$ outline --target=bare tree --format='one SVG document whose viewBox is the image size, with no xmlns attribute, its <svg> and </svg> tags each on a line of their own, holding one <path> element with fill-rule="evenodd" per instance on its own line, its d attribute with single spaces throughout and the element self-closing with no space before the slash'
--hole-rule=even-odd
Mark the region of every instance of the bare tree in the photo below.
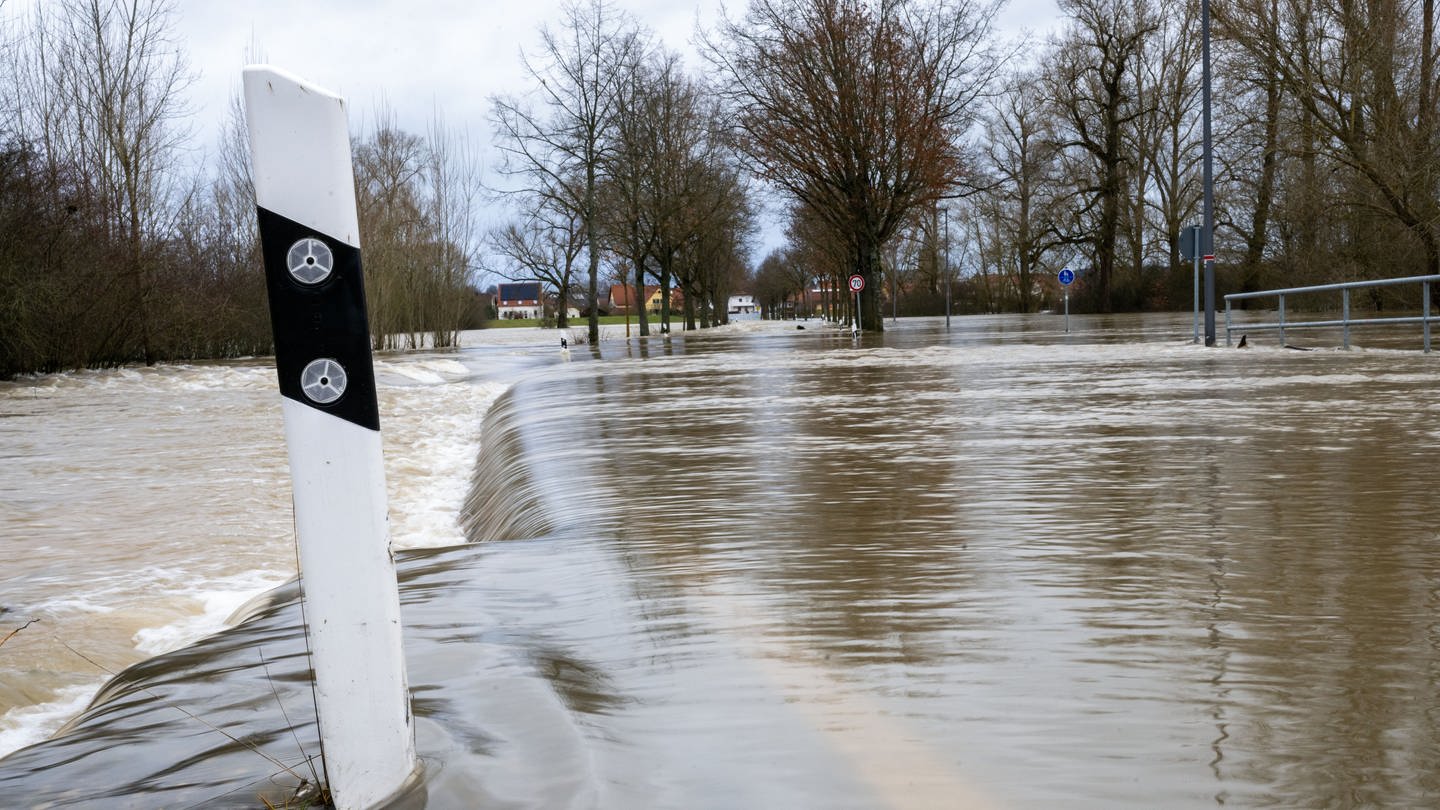
<svg viewBox="0 0 1440 810">
<path fill-rule="evenodd" d="M 383 107 L 377 112 L 375 130 L 357 142 L 353 150 L 357 185 L 357 205 L 365 257 L 365 280 L 375 349 L 416 348 L 428 341 L 437 346 L 452 345 L 469 304 L 469 275 L 476 247 L 473 205 L 479 194 L 479 173 L 468 152 L 438 120 L 431 126 L 430 139 L 399 129 L 390 110 Z"/>
<path fill-rule="evenodd" d="M 171 5 L 159 0 L 65 0 L 32 8 L 12 49 L 7 80 L 10 136 L 23 145 L 36 187 L 49 195 L 46 206 L 64 214 L 64 220 L 44 225 L 55 240 L 84 228 L 87 252 L 104 251 L 109 272 L 103 275 L 72 265 L 53 282 L 78 287 L 62 293 L 78 297 L 51 310 L 50 321 L 65 323 L 72 317 L 83 323 L 83 333 L 65 339 L 57 355 L 84 362 L 156 361 L 164 355 L 170 307 L 160 278 L 166 242 L 189 189 L 178 173 L 179 151 L 186 139 L 180 93 L 190 80 L 171 30 Z"/>
<path fill-rule="evenodd" d="M 1244 244 L 1244 255 L 1238 263 L 1240 291 L 1262 290 L 1261 272 L 1272 238 L 1277 199 L 1287 159 L 1300 152 L 1281 142 L 1288 123 L 1294 121 L 1293 103 L 1286 98 L 1279 76 L 1254 60 L 1241 48 L 1231 48 L 1220 52 L 1218 76 L 1222 82 L 1221 117 L 1228 122 L 1227 131 L 1216 141 L 1226 147 L 1216 151 L 1221 164 L 1220 180 L 1224 185 L 1224 199 L 1230 201 L 1230 215 L 1217 219 L 1217 225 L 1235 233 Z M 1264 18 L 1257 23 L 1272 40 L 1278 40 L 1278 33 L 1265 27 L 1278 22 L 1278 0 L 1255 0 L 1266 9 Z M 1217 31 L 1224 37 L 1228 16 L 1222 8 L 1217 15 Z"/>
<path fill-rule="evenodd" d="M 1141 166 L 1129 128 L 1145 114 L 1144 100 L 1135 87 L 1135 67 L 1156 24 L 1147 0 L 1062 0 L 1061 9 L 1072 15 L 1072 23 L 1056 43 L 1045 70 L 1047 88 L 1065 128 L 1058 139 L 1066 154 L 1077 204 L 1077 229 L 1087 233 L 1095 273 L 1090 287 L 1101 311 L 1111 311 L 1118 242 L 1126 210 L 1128 183 Z"/>
<path fill-rule="evenodd" d="M 800 288 L 803 298 L 812 280 L 819 283 L 820 304 L 828 320 L 838 320 L 846 313 L 853 313 L 850 294 L 839 294 L 844 287 L 844 279 L 850 270 L 849 255 L 843 237 L 836 234 L 830 224 L 816 215 L 809 207 L 795 200 L 789 210 L 786 232 L 791 247 L 785 259 L 802 276 Z"/>
<path fill-rule="evenodd" d="M 753 294 L 764 318 L 771 319 L 779 319 L 785 311 L 785 304 L 791 297 L 799 294 L 804 287 L 797 285 L 795 275 L 791 269 L 795 264 L 794 258 L 781 251 L 772 251 L 762 261 L 756 271 L 753 281 Z"/>
<path fill-rule="evenodd" d="M 177 152 L 189 134 L 178 125 L 184 113 L 180 94 L 191 80 L 172 31 L 173 8 L 166 0 L 60 0 L 51 13 L 37 8 L 29 86 L 38 91 L 35 108 L 27 118 L 37 128 L 51 166 L 73 166 L 77 197 L 86 201 L 109 239 L 124 245 L 123 276 L 128 280 L 128 311 L 134 314 L 113 329 L 113 340 L 123 342 L 133 337 L 145 362 L 156 361 L 156 320 L 164 310 L 155 306 L 156 245 L 177 211 Z"/>
<path fill-rule="evenodd" d="M 672 267 L 684 293 L 683 305 L 686 328 L 706 327 L 725 321 L 729 295 L 737 276 L 743 274 L 745 247 L 754 228 L 752 211 L 746 186 L 736 168 L 723 161 L 709 163 L 697 158 L 687 168 L 686 193 L 682 196 L 689 202 L 678 213 L 675 224 L 685 235 L 678 243 Z"/>
<path fill-rule="evenodd" d="M 994 102 L 986 127 L 988 170 L 998 180 L 975 201 L 981 209 L 980 223 L 991 222 L 996 226 L 995 242 L 1009 246 L 1007 264 L 1015 276 L 1016 304 L 1022 313 L 1034 311 L 1038 304 L 1034 294 L 1037 273 L 1048 253 L 1073 240 L 1065 224 L 1053 111 L 1043 95 L 1040 77 L 1032 73 L 1018 73 Z"/>
<path fill-rule="evenodd" d="M 1155 36 L 1140 65 L 1151 100 L 1145 105 L 1150 117 L 1141 145 L 1148 193 L 1146 203 L 1157 219 L 1168 268 L 1180 267 L 1180 235 L 1186 223 L 1195 217 L 1202 192 L 1199 166 L 1202 156 L 1202 144 L 1198 133 L 1200 96 L 1198 74 L 1200 62 L 1200 44 L 1198 10 L 1195 3 L 1182 0 L 1158 0 L 1161 4 Z"/>
<path fill-rule="evenodd" d="M 884 329 L 876 301 L 882 245 L 895 234 L 909 212 L 953 191 L 964 177 L 961 140 L 975 118 L 974 101 L 986 90 L 1000 63 L 987 47 L 989 28 L 998 5 L 971 0 L 949 3 L 903 0 L 752 0 L 744 20 L 723 22 L 716 42 L 709 43 L 706 52 L 721 74 L 721 92 L 731 110 L 732 137 L 760 177 L 780 187 L 827 222 L 847 247 L 849 269 L 865 277 L 864 329 Z"/>
<path fill-rule="evenodd" d="M 505 265 L 491 268 L 501 276 L 513 280 L 540 280 L 557 296 L 556 327 L 568 327 L 568 304 L 571 295 L 577 288 L 576 280 L 578 260 L 586 245 L 584 224 L 573 209 L 553 203 L 553 198 L 536 195 L 530 205 L 523 206 L 527 211 L 518 222 L 513 222 L 492 231 L 489 240 L 493 251 L 504 260 Z"/>
<path fill-rule="evenodd" d="M 671 285 L 683 287 L 686 328 L 695 327 L 694 304 L 708 300 L 707 288 L 725 275 L 718 268 L 729 264 L 729 258 L 720 259 L 749 228 L 749 207 L 743 186 L 717 134 L 720 110 L 707 102 L 703 86 L 682 74 L 678 59 L 668 59 L 653 72 L 645 104 L 650 140 L 654 145 L 654 159 L 650 166 L 648 209 L 656 227 L 652 253 L 661 289 L 662 321 L 668 331 Z M 711 267 L 699 257 L 710 253 L 717 264 Z"/>
<path fill-rule="evenodd" d="M 472 271 L 478 264 L 484 236 L 477 217 L 484 195 L 483 168 L 478 149 L 467 133 L 448 127 L 437 108 L 427 130 L 430 221 L 434 224 L 432 283 L 434 292 L 428 324 L 432 345 L 442 347 L 458 345 L 458 330 L 465 324 L 470 305 Z"/>
<path fill-rule="evenodd" d="M 525 70 L 538 86 L 539 110 L 516 99 L 493 98 L 493 116 L 506 159 L 501 171 L 530 182 L 531 188 L 543 186 L 555 189 L 584 223 L 588 264 L 589 341 L 598 344 L 599 336 L 597 301 L 600 257 L 598 193 L 603 180 L 604 161 L 613 145 L 613 129 L 622 82 L 641 57 L 646 43 L 633 23 L 602 0 L 566 4 L 564 28 L 559 31 L 541 28 L 542 47 L 537 62 L 521 54 Z"/>
<path fill-rule="evenodd" d="M 662 159 L 655 135 L 653 82 L 667 80 L 678 57 L 664 51 L 653 55 L 651 60 L 630 66 L 618 88 L 614 146 L 606 158 L 606 178 L 602 194 L 605 200 L 603 219 L 606 242 L 633 273 L 633 281 L 622 276 L 621 285 L 633 285 L 634 295 L 630 306 L 637 304 L 639 335 L 650 335 L 649 310 L 643 303 L 646 280 L 650 273 L 663 213 L 657 215 L 656 204 L 668 203 L 654 186 L 655 178 L 663 173 L 659 165 Z"/>
<path fill-rule="evenodd" d="M 1226 31 L 1236 38 L 1249 56 L 1276 77 L 1322 136 L 1316 141 L 1323 154 L 1345 168 L 1373 192 L 1373 199 L 1351 196 L 1355 205 L 1387 213 L 1418 246 L 1423 257 L 1418 268 L 1429 274 L 1440 272 L 1440 139 L 1435 108 L 1440 81 L 1436 68 L 1435 11 L 1433 0 L 1412 4 L 1381 0 L 1279 0 L 1275 3 L 1241 2 L 1219 13 Z"/>
</svg>

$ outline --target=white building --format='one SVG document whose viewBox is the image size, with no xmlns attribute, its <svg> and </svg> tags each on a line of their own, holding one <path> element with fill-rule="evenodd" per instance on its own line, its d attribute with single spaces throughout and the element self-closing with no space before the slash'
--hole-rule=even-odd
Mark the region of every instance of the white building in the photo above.
<svg viewBox="0 0 1440 810">
<path fill-rule="evenodd" d="M 497 316 L 501 319 L 537 319 L 543 316 L 541 283 L 537 282 L 523 282 L 519 283 L 503 283 L 498 285 L 497 306 Z"/>
<path fill-rule="evenodd" d="M 728 303 L 728 313 L 732 315 L 743 314 L 753 314 L 758 310 L 753 295 L 749 294 L 737 294 L 729 296 Z"/>
</svg>

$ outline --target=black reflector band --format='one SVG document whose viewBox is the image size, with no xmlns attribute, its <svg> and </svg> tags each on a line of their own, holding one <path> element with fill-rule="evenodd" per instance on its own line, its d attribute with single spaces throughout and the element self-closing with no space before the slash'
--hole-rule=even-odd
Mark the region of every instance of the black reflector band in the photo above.
<svg viewBox="0 0 1440 810">
<path fill-rule="evenodd" d="M 371 356 L 370 339 L 359 250 L 263 208 L 257 208 L 281 395 L 372 430 L 379 430 L 378 406 Z"/>
</svg>

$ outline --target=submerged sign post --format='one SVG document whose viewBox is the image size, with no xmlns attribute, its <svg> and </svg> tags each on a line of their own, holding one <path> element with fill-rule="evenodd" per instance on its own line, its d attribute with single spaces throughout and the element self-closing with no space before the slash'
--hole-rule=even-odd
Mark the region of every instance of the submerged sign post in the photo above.
<svg viewBox="0 0 1440 810">
<path fill-rule="evenodd" d="M 377 399 L 358 241 L 358 223 L 346 112 L 342 98 L 271 66 L 254 65 L 244 68 L 243 85 L 257 208 L 294 499 L 294 512 L 326 778 L 335 807 L 344 810 L 372 807 L 399 792 L 418 767 L 402 649 L 398 588 L 389 547 L 388 520 Z"/>
<path fill-rule="evenodd" d="M 849 289 L 853 292 L 855 299 L 855 323 L 852 331 L 852 335 L 858 337 L 860 331 L 861 313 L 861 299 L 860 294 L 865 287 L 865 281 L 863 276 L 859 274 L 854 274 L 849 277 L 848 282 Z"/>
<path fill-rule="evenodd" d="M 1075 281 L 1075 275 L 1073 271 L 1068 268 L 1063 268 L 1058 274 L 1058 279 L 1064 290 L 1065 333 L 1069 333 L 1070 329 L 1069 322 L 1068 300 L 1069 298 L 1069 286 Z"/>
<path fill-rule="evenodd" d="M 1202 226 L 1189 226 L 1180 234 L 1180 251 L 1181 257 L 1193 260 L 1194 295 L 1193 300 L 1193 329 L 1194 333 L 1193 342 L 1198 344 L 1200 340 L 1200 267 L 1203 250 L 1201 237 L 1202 231 Z M 1207 262 L 1214 257 L 1206 257 Z"/>
</svg>

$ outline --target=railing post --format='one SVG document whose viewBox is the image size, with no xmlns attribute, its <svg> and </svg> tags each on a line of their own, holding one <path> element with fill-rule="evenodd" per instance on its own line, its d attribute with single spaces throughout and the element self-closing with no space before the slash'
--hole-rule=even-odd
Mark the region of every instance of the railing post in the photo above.
<svg viewBox="0 0 1440 810">
<path fill-rule="evenodd" d="M 1231 308 L 1232 302 L 1227 296 L 1225 300 L 1226 343 L 1227 347 L 1232 347 L 1232 325 Z"/>
<path fill-rule="evenodd" d="M 1285 345 L 1285 339 L 1284 329 L 1285 323 L 1285 298 L 1284 294 L 1278 294 L 1278 324 L 1279 342 L 1282 349 Z"/>
<path fill-rule="evenodd" d="M 1348 350 L 1350 347 L 1350 293 L 1349 288 L 1344 288 L 1342 292 L 1343 349 Z"/>
</svg>

